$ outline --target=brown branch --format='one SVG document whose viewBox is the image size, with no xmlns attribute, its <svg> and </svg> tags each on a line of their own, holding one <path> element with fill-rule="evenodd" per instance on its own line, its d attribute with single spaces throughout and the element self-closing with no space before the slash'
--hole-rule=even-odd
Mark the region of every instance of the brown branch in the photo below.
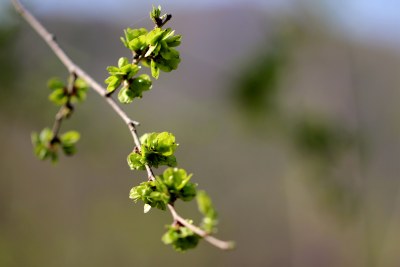
<svg viewBox="0 0 400 267">
<path fill-rule="evenodd" d="M 103 97 L 110 106 L 121 118 L 127 125 L 132 135 L 135 146 L 140 149 L 141 145 L 137 132 L 136 127 L 139 123 L 131 119 L 118 105 L 108 93 L 107 90 L 98 83 L 89 75 L 71 60 L 67 55 L 60 47 L 56 41 L 54 35 L 48 32 L 44 26 L 21 4 L 19 0 L 11 0 L 16 10 L 28 23 L 44 40 L 72 75 L 76 75 L 86 81 L 89 86 L 102 97 Z M 219 240 L 209 235 L 201 229 L 189 223 L 184 219 L 178 215 L 175 209 L 172 205 L 168 205 L 170 211 L 174 220 L 180 223 L 202 237 L 211 244 L 221 249 L 233 249 L 233 243 Z M 155 180 L 154 174 L 150 166 L 145 165 L 149 180 Z M 56 117 L 56 122 L 54 127 L 57 133 L 63 118 L 61 116 L 58 120 Z"/>
</svg>

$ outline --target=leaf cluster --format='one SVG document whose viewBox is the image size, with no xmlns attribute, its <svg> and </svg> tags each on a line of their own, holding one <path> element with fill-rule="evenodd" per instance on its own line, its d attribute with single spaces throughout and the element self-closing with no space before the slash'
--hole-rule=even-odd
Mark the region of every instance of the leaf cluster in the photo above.
<svg viewBox="0 0 400 267">
<path fill-rule="evenodd" d="M 62 105 L 56 116 L 56 120 L 54 129 L 44 128 L 40 133 L 34 132 L 31 135 L 31 139 L 34 149 L 34 153 L 39 159 L 44 160 L 49 159 L 54 163 L 56 163 L 58 159 L 58 151 L 60 146 L 65 155 L 69 156 L 76 153 L 76 144 L 80 138 L 79 132 L 75 131 L 69 131 L 59 136 L 58 132 L 62 120 L 69 117 L 72 113 L 73 109 L 73 103 L 81 102 L 85 100 L 87 91 L 89 87 L 84 80 L 73 75 L 72 74 L 68 85 L 64 84 L 59 78 L 53 78 L 48 81 L 48 86 L 52 92 L 49 96 L 49 100 L 56 105 Z"/>
<path fill-rule="evenodd" d="M 75 145 L 80 138 L 80 134 L 75 131 L 69 131 L 63 134 L 59 137 L 54 136 L 53 132 L 48 128 L 44 128 L 40 133 L 34 132 L 31 136 L 32 142 L 34 146 L 34 152 L 37 157 L 42 160 L 50 159 L 53 163 L 57 162 L 58 158 L 58 151 L 60 146 L 65 155 L 71 156 L 76 153 L 76 149 Z"/>
<path fill-rule="evenodd" d="M 150 209 L 147 205 L 163 210 L 166 209 L 167 204 L 173 204 L 177 199 L 181 199 L 184 201 L 191 201 L 196 195 L 196 184 L 189 182 L 193 174 L 188 175 L 184 169 L 172 168 L 167 168 L 162 175 L 156 176 L 156 180 L 154 180 L 143 182 L 139 185 L 132 188 L 130 192 L 130 198 L 136 202 L 139 200 L 143 201 L 145 205 L 145 213 Z"/>
<path fill-rule="evenodd" d="M 67 86 L 58 78 L 53 78 L 48 81 L 48 87 L 53 91 L 49 96 L 49 100 L 55 104 L 60 106 L 65 105 L 68 103 L 75 103 L 85 101 L 86 97 L 88 86 L 84 80 L 78 77 L 74 82 L 71 91 L 69 91 Z"/>
<path fill-rule="evenodd" d="M 130 63 L 128 59 L 124 57 L 121 57 L 118 62 L 118 66 L 112 66 L 106 67 L 110 75 L 105 81 L 108 84 L 107 89 L 108 93 L 112 93 L 123 84 L 123 88 L 119 91 L 118 98 L 121 103 L 127 104 L 132 102 L 134 98 L 141 98 L 144 91 L 150 90 L 152 86 L 152 82 L 148 74 L 142 74 L 135 78 L 134 77 L 140 69 L 139 65 Z"/>
<path fill-rule="evenodd" d="M 174 48 L 180 45 L 181 41 L 181 35 L 175 35 L 174 31 L 169 28 L 165 29 L 160 28 L 172 17 L 169 14 L 161 15 L 161 7 L 153 8 L 149 15 L 157 26 L 154 29 L 149 31 L 144 28 L 134 29 L 130 28 L 124 29 L 124 37 L 120 38 L 125 47 L 132 51 L 134 56 L 131 63 L 126 57 L 121 57 L 118 62 L 118 66 L 109 66 L 107 69 L 110 75 L 105 81 L 108 93 L 111 94 L 122 85 L 122 88 L 118 94 L 118 98 L 121 103 L 131 103 L 134 98 L 141 98 L 144 91 L 150 90 L 152 85 L 150 77 L 146 74 L 139 75 L 136 79 L 134 77 L 140 69 L 139 62 L 146 67 L 150 67 L 152 76 L 156 79 L 158 79 L 160 71 L 169 72 L 178 68 L 180 61 L 180 53 Z"/>
<path fill-rule="evenodd" d="M 169 28 L 166 29 L 156 28 L 146 34 L 146 42 L 148 46 L 148 49 L 143 60 L 143 65 L 151 68 L 151 72 L 153 77 L 157 79 L 159 76 L 160 70 L 167 72 L 177 69 L 180 62 L 180 53 L 173 47 L 179 46 L 181 42 L 181 35 L 175 35 L 173 30 Z"/>
<path fill-rule="evenodd" d="M 174 153 L 178 145 L 175 141 L 175 136 L 172 134 L 167 132 L 155 133 L 146 133 L 140 138 L 141 144 L 140 150 L 136 148 L 133 152 L 129 154 L 127 159 L 129 167 L 133 170 L 144 170 L 146 165 L 152 167 L 156 167 L 163 165 L 174 167 L 177 165 L 176 156 L 175 158 Z"/>
<path fill-rule="evenodd" d="M 156 176 L 154 180 L 149 178 L 149 180 L 141 183 L 131 189 L 129 197 L 136 202 L 140 200 L 144 202 L 144 212 L 147 213 L 151 208 L 166 209 L 167 205 L 173 205 L 179 199 L 186 201 L 190 201 L 196 197 L 199 210 L 202 213 L 203 217 L 200 227 L 206 233 L 212 233 L 216 231 L 217 219 L 217 213 L 214 208 L 210 197 L 203 191 L 197 192 L 197 184 L 190 182 L 192 175 L 187 173 L 185 169 L 173 168 L 170 167 L 165 170 L 162 175 Z M 140 150 L 136 147 L 132 153 L 128 155 L 128 164 L 132 169 L 143 170 L 147 167 L 157 167 L 160 165 L 177 165 L 174 153 L 177 146 L 175 138 L 171 133 L 165 132 L 159 133 L 149 133 L 145 134 L 140 138 L 141 144 Z M 195 247 L 202 237 L 177 222 L 173 222 L 168 228 L 162 239 L 165 244 L 171 244 L 174 249 L 178 251 L 183 251 Z"/>
<path fill-rule="evenodd" d="M 167 232 L 162 236 L 162 240 L 166 245 L 170 244 L 175 250 L 180 252 L 184 252 L 189 249 L 195 248 L 199 242 L 201 238 L 201 237 L 186 227 L 182 226 L 178 224 L 175 224 L 167 226 Z"/>
<path fill-rule="evenodd" d="M 191 248 L 195 248 L 202 237 L 192 231 L 188 228 L 178 223 L 176 223 L 171 225 L 167 226 L 167 231 L 162 237 L 162 241 L 166 244 L 170 244 L 176 251 L 183 252 Z M 205 191 L 199 191 L 196 193 L 195 191 L 198 206 L 199 210 L 204 216 L 202 221 L 201 228 L 207 233 L 211 233 L 216 232 L 216 226 L 218 222 L 217 218 L 217 214 L 213 206 L 210 198 Z M 188 220 L 191 225 L 192 221 Z"/>
</svg>

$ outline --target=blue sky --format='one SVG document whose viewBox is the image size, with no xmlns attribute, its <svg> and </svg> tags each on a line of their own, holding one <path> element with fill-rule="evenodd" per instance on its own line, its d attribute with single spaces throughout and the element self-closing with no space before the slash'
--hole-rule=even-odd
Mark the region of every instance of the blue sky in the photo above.
<svg viewBox="0 0 400 267">
<path fill-rule="evenodd" d="M 352 38 L 364 39 L 369 41 L 387 44 L 400 50 L 400 0 L 290 0 L 203 0 L 199 1 L 177 0 L 158 0 L 153 2 L 146 0 L 49 0 L 22 0 L 23 2 L 28 3 L 36 14 L 45 14 L 55 12 L 59 12 L 65 14 L 73 14 L 88 16 L 106 16 L 108 13 L 117 14 L 122 12 L 121 16 L 126 16 L 132 9 L 132 14 L 138 13 L 135 10 L 147 9 L 152 3 L 181 9 L 190 8 L 203 9 L 228 6 L 236 4 L 244 6 L 252 6 L 259 9 L 289 11 L 299 3 L 306 3 L 310 6 L 315 7 L 321 15 L 326 17 L 337 30 L 344 33 Z M 0 0 L 0 3 L 5 3 L 9 0 Z M 96 10 L 95 15 L 92 10 Z"/>
<path fill-rule="evenodd" d="M 360 38 L 381 43 L 386 43 L 400 51 L 400 1 L 396 0 L 343 0 L 341 1 L 326 1 L 327 5 L 327 10 L 332 10 L 332 17 L 329 19 L 342 31 L 354 38 Z"/>
</svg>

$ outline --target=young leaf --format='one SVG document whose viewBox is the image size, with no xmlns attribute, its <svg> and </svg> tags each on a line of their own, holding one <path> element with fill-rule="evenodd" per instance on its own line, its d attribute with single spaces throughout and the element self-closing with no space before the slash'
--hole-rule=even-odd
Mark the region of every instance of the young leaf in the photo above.
<svg viewBox="0 0 400 267">
<path fill-rule="evenodd" d="M 204 191 L 198 191 L 196 199 L 199 210 L 204 216 L 202 223 L 202 227 L 205 231 L 210 232 L 216 231 L 215 230 L 215 228 L 218 222 L 217 217 L 217 213 L 214 208 L 211 200 L 207 193 Z"/>
<path fill-rule="evenodd" d="M 172 226 L 168 226 L 168 229 L 166 233 L 162 236 L 162 240 L 166 245 L 171 244 L 176 251 L 183 252 L 196 247 L 201 237 L 192 232 L 191 230 L 185 227 L 176 225 L 170 225 Z"/>
<path fill-rule="evenodd" d="M 118 94 L 118 98 L 120 102 L 124 104 L 128 104 L 132 102 L 135 96 L 134 92 L 128 88 L 127 87 L 123 87 L 119 92 Z"/>
<path fill-rule="evenodd" d="M 75 131 L 69 131 L 65 133 L 61 136 L 61 143 L 65 144 L 66 145 L 71 145 L 76 143 L 80 139 L 80 135 L 79 132 Z"/>
<path fill-rule="evenodd" d="M 65 86 L 63 82 L 58 78 L 53 78 L 48 81 L 48 87 L 53 90 L 65 88 Z"/>
<path fill-rule="evenodd" d="M 129 60 L 125 57 L 121 57 L 118 61 L 118 68 L 122 68 L 124 66 L 129 64 Z"/>
<path fill-rule="evenodd" d="M 138 77 L 133 79 L 131 83 L 130 88 L 135 93 L 135 97 L 142 97 L 142 93 L 145 91 L 150 90 L 152 86 L 152 82 L 150 78 L 147 74 L 144 74 L 140 75 Z"/>
<path fill-rule="evenodd" d="M 57 105 L 61 105 L 59 106 L 66 104 L 68 101 L 68 96 L 65 91 L 64 88 L 60 88 L 58 89 L 54 89 L 54 91 L 48 97 L 50 101 Z"/>
<path fill-rule="evenodd" d="M 122 78 L 115 76 L 109 76 L 105 81 L 106 84 L 108 84 L 107 88 L 107 92 L 112 92 L 116 90 L 121 84 L 122 82 Z"/>
<path fill-rule="evenodd" d="M 145 165 L 143 162 L 143 157 L 139 154 L 135 152 L 133 152 L 128 155 L 127 160 L 129 167 L 133 170 L 143 170 L 145 169 Z"/>
<path fill-rule="evenodd" d="M 159 75 L 159 71 L 160 71 L 159 67 L 158 67 L 156 62 L 153 60 L 151 60 L 151 72 L 152 76 L 156 79 L 158 79 Z"/>
<path fill-rule="evenodd" d="M 57 144 L 56 142 L 52 143 L 53 138 L 53 134 L 51 130 L 49 128 L 45 128 L 39 133 L 41 134 L 36 133 L 32 133 L 31 137 L 35 155 L 41 160 L 45 160 L 49 158 L 54 163 L 56 162 L 58 158 L 57 151 Z"/>
<path fill-rule="evenodd" d="M 150 17 L 156 24 L 156 19 L 159 19 L 161 15 L 161 7 L 160 4 L 157 8 L 153 6 L 152 11 L 150 13 Z"/>
<path fill-rule="evenodd" d="M 75 145 L 63 144 L 61 144 L 62 149 L 65 155 L 70 156 L 75 154 L 76 153 L 76 149 Z"/>
</svg>

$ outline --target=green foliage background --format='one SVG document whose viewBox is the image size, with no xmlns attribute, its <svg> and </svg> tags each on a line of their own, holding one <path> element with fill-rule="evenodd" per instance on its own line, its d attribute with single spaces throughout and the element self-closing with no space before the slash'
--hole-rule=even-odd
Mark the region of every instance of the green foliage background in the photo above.
<svg viewBox="0 0 400 267">
<path fill-rule="evenodd" d="M 218 236 L 234 239 L 238 245 L 236 251 L 224 253 L 202 242 L 196 250 L 180 256 L 158 241 L 165 230 L 159 225 L 171 223 L 169 213 L 153 210 L 144 216 L 142 205 L 135 205 L 129 198 L 129 189 L 143 180 L 145 173 L 132 172 L 126 164 L 126 155 L 132 151 L 133 145 L 129 131 L 99 96 L 89 90 L 86 102 L 78 106 L 72 119 L 65 123 L 65 129 L 78 129 L 81 134 L 76 156 L 62 159 L 56 167 L 36 160 L 30 144 L 30 133 L 44 128 L 58 111 L 48 101 L 47 78 L 55 76 L 67 78 L 65 70 L 45 45 L 28 26 L 17 18 L 2 25 L 0 33 L 0 137 L 3 142 L 0 154 L 0 266 L 179 266 L 186 262 L 193 266 L 398 266 L 400 261 L 397 251 L 399 239 L 399 165 L 400 145 L 398 53 L 364 43 L 358 43 L 337 35 L 318 17 L 299 9 L 294 17 L 275 16 L 249 8 L 231 6 L 230 10 L 208 10 L 203 13 L 168 9 L 174 16 L 174 28 L 183 35 L 180 68 L 168 75 L 161 75 L 144 98 L 126 109 L 133 118 L 141 122 L 140 133 L 172 131 L 181 145 L 176 154 L 180 164 L 195 174 L 194 179 L 211 195 L 220 219 Z M 126 23 L 84 18 L 78 19 L 56 14 L 52 17 L 40 17 L 75 61 L 101 82 L 108 76 L 105 67 L 116 63 L 115 59 L 126 53 L 119 39 Z M 177 205 L 182 214 L 200 223 L 201 219 L 194 206 Z M 134 28 L 151 26 L 133 19 Z M 141 18 L 148 9 L 131 16 Z"/>
</svg>

